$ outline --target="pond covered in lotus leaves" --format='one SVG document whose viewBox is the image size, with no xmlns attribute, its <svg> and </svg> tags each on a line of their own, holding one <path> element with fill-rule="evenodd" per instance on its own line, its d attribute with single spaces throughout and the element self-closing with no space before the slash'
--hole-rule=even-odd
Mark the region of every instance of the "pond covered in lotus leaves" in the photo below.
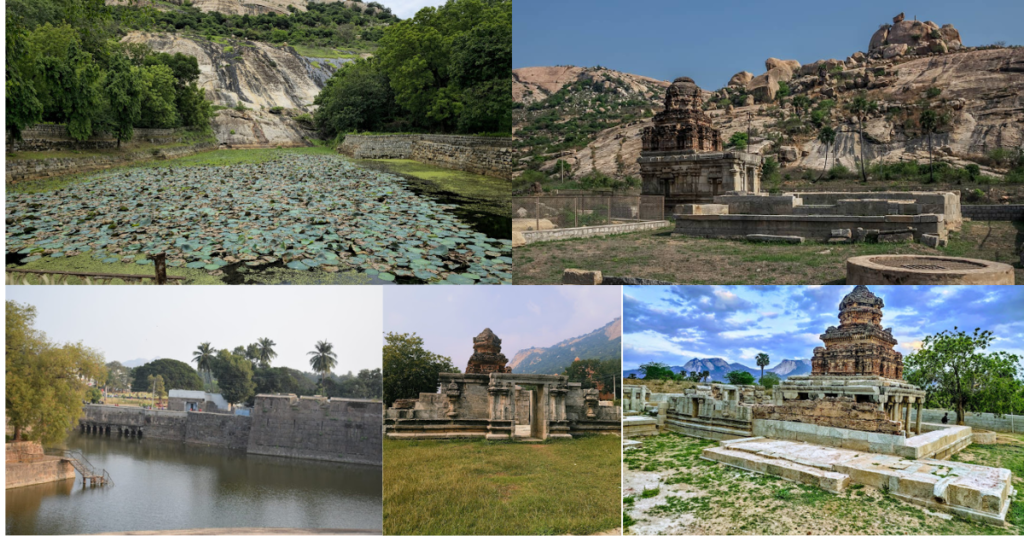
<svg viewBox="0 0 1024 536">
<path fill-rule="evenodd" d="M 278 282 L 306 282 L 311 275 L 319 282 L 332 274 L 359 274 L 369 282 L 496 284 L 511 282 L 511 240 L 481 231 L 481 222 L 467 223 L 457 213 L 458 206 L 439 202 L 413 191 L 406 178 L 381 170 L 365 168 L 331 155 L 286 154 L 269 161 L 222 166 L 142 167 L 109 174 L 95 180 L 74 183 L 59 190 L 39 193 L 7 193 L 7 257 L 34 268 L 70 257 L 87 257 L 90 264 L 117 266 L 133 264 L 144 270 L 153 262 L 145 256 L 165 252 L 172 274 L 178 268 L 230 282 L 255 282 L 246 275 L 274 270 Z"/>
</svg>

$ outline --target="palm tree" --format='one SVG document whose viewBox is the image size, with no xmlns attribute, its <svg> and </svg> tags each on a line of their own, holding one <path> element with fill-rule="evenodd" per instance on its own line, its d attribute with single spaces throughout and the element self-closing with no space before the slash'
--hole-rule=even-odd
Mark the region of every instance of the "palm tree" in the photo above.
<svg viewBox="0 0 1024 536">
<path fill-rule="evenodd" d="M 867 114 L 874 112 L 877 108 L 877 102 L 867 98 L 867 93 L 863 91 L 846 106 L 849 111 L 858 117 L 860 155 L 861 173 L 863 182 L 867 181 L 866 169 L 863 154 L 863 146 L 864 142 L 863 127 Z"/>
<path fill-rule="evenodd" d="M 260 366 L 265 368 L 270 366 L 270 363 L 277 355 L 276 351 L 272 348 L 277 344 L 269 338 L 260 338 L 257 342 L 259 350 L 258 362 Z"/>
<path fill-rule="evenodd" d="M 706 370 L 705 370 L 701 372 L 702 379 L 702 383 L 709 378 L 710 374 L 710 371 Z"/>
<path fill-rule="evenodd" d="M 827 170 L 827 165 L 829 149 L 830 146 L 836 142 L 836 131 L 830 126 L 826 125 L 819 131 L 818 140 L 826 146 L 825 153 L 825 165 L 821 175 L 815 182 L 823 177 Z"/>
<path fill-rule="evenodd" d="M 919 121 L 920 126 L 923 133 L 927 134 L 929 151 L 929 160 L 930 182 L 934 182 L 934 163 L 932 149 L 932 134 L 936 129 L 938 122 L 938 117 L 935 111 L 931 109 L 927 109 L 921 113 Z"/>
<path fill-rule="evenodd" d="M 769 365 L 770 361 L 769 354 L 762 352 L 756 355 L 756 363 L 761 369 L 761 377 L 763 380 L 764 368 L 765 366 Z"/>
<path fill-rule="evenodd" d="M 196 351 L 193 352 L 194 359 L 193 360 L 197 365 L 197 369 L 201 372 L 205 373 L 205 380 L 207 384 L 212 384 L 212 378 L 210 374 L 212 361 L 216 355 L 216 349 L 208 342 L 204 342 L 199 345 Z"/>
<path fill-rule="evenodd" d="M 313 356 L 310 360 L 313 371 L 319 373 L 321 377 L 321 385 L 325 378 L 331 371 L 332 368 L 337 365 L 337 356 L 333 351 L 333 344 L 326 341 L 318 341 L 315 346 L 315 350 L 306 354 Z"/>
</svg>

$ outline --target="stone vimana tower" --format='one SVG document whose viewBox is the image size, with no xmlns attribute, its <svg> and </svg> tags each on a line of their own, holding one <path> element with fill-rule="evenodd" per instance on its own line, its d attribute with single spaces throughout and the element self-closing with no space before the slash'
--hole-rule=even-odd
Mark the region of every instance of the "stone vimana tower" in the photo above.
<svg viewBox="0 0 1024 536">
<path fill-rule="evenodd" d="M 839 308 L 840 327 L 830 326 L 820 338 L 826 346 L 815 348 L 812 360 L 812 375 L 841 376 L 877 376 L 902 381 L 903 373 L 902 355 L 892 349 L 898 343 L 892 335 L 891 328 L 882 329 L 881 324 L 883 300 L 872 293 L 864 285 L 859 285 L 841 301 Z"/>
<path fill-rule="evenodd" d="M 653 120 L 654 126 L 645 128 L 642 135 L 643 151 L 682 151 L 699 152 L 722 151 L 722 144 L 719 131 L 712 126 L 711 120 L 702 110 L 703 101 L 701 91 L 691 78 L 681 77 L 674 80 L 673 84 L 667 89 L 665 97 L 665 110 L 654 116 Z"/>
<path fill-rule="evenodd" d="M 507 366 L 507 359 L 501 352 L 501 340 L 487 327 L 486 329 L 473 339 L 474 352 L 467 365 L 465 374 L 511 373 L 511 369 Z"/>
</svg>

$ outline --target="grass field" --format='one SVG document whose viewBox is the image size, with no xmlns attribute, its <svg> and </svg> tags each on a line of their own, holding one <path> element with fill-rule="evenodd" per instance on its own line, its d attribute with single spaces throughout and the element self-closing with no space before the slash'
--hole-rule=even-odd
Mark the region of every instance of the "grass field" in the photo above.
<svg viewBox="0 0 1024 536">
<path fill-rule="evenodd" d="M 412 441 L 384 440 L 384 534 L 590 534 L 617 529 L 620 525 L 620 437 L 608 435 L 535 443 L 520 443 L 476 441 Z"/>
<path fill-rule="evenodd" d="M 1024 500 L 1013 500 L 1006 520 L 1016 526 L 1002 528 L 963 519 L 904 502 L 881 490 L 855 484 L 837 496 L 813 486 L 798 484 L 772 476 L 762 475 L 699 459 L 700 452 L 716 442 L 667 433 L 640 439 L 643 447 L 626 451 L 623 466 L 624 528 L 630 534 L 1016 534 L 1024 524 Z M 1024 470 L 1024 435 L 1000 435 L 996 445 L 971 445 L 952 460 L 1009 468 L 1014 472 L 1014 485 L 1019 488 Z"/>
<path fill-rule="evenodd" d="M 514 249 L 514 284 L 558 284 L 564 269 L 573 268 L 602 271 L 603 275 L 640 277 L 683 284 L 842 284 L 845 280 L 845 261 L 850 257 L 873 254 L 921 254 L 979 258 L 1013 264 L 1017 281 L 1024 284 L 1024 270 L 1014 254 L 1024 242 L 1024 222 L 964 222 L 961 232 L 951 233 L 948 247 L 939 251 L 917 243 L 897 244 L 828 244 L 813 242 L 797 244 L 752 243 L 744 241 L 673 236 L 670 229 L 665 229 L 609 236 L 538 243 Z"/>
</svg>

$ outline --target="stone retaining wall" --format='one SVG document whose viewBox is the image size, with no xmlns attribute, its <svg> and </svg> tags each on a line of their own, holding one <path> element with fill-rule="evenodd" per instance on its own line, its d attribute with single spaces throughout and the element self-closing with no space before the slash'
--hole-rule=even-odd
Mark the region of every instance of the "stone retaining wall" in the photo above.
<svg viewBox="0 0 1024 536">
<path fill-rule="evenodd" d="M 6 159 L 6 183 L 10 184 L 26 180 L 32 180 L 73 174 L 97 171 L 133 163 L 152 160 L 171 159 L 216 149 L 217 145 L 210 143 L 158 149 L 151 152 L 139 151 L 123 154 L 76 158 Z"/>
<path fill-rule="evenodd" d="M 6 455 L 5 488 L 7 489 L 75 478 L 75 471 L 71 463 L 57 456 L 46 456 L 41 445 L 35 442 L 13 442 L 6 444 Z"/>
<path fill-rule="evenodd" d="M 961 209 L 963 217 L 976 221 L 1007 221 L 1024 220 L 1024 205 L 962 205 Z"/>
<path fill-rule="evenodd" d="M 383 409 L 380 401 L 316 397 L 297 397 L 293 395 L 259 395 L 251 412 L 253 423 L 248 445 L 248 453 L 323 460 L 330 461 L 382 465 L 382 423 Z"/>
<path fill-rule="evenodd" d="M 976 429 L 1007 433 L 1024 433 L 1024 415 L 1004 415 L 1000 418 L 991 413 L 976 413 L 968 412 L 965 416 L 965 425 Z M 948 412 L 940 409 L 924 409 L 922 415 L 922 422 L 941 423 L 941 419 Z M 949 411 L 949 424 L 956 424 L 956 411 Z M 911 421 L 916 421 L 916 410 L 911 409 Z"/>
<path fill-rule="evenodd" d="M 197 412 L 188 412 L 185 430 L 185 443 L 228 448 L 233 449 L 247 449 L 252 425 L 252 419 L 248 417 L 217 413 Z"/>
<path fill-rule="evenodd" d="M 549 241 L 620 234 L 658 229 L 673 226 L 669 221 L 651 221 L 645 222 L 604 225 L 586 227 L 568 228 L 533 231 L 521 231 L 526 244 Z"/>
<path fill-rule="evenodd" d="M 761 234 L 803 237 L 810 240 L 827 241 L 833 229 L 872 229 L 882 231 L 893 231 L 914 228 L 914 240 L 921 241 L 922 234 L 933 234 L 943 238 L 948 237 L 942 214 L 932 214 L 913 216 L 906 215 L 890 216 L 805 216 L 783 215 L 685 215 L 677 214 L 674 233 L 683 235 L 710 238 L 744 239 L 747 235 Z"/>
<path fill-rule="evenodd" d="M 878 409 L 878 405 L 874 403 L 863 403 L 833 398 L 814 400 L 790 400 L 781 405 L 773 404 L 760 404 L 753 406 L 753 419 L 779 421 L 810 423 L 821 426 L 886 434 L 903 434 L 902 422 L 889 420 L 885 412 Z"/>
<path fill-rule="evenodd" d="M 87 140 L 79 141 L 69 135 L 66 125 L 50 125 L 43 124 L 30 127 L 22 131 L 22 141 L 6 138 L 6 146 L 7 152 L 27 151 L 82 150 L 108 149 L 117 147 L 117 140 L 114 135 L 106 132 L 97 132 Z M 151 129 L 135 128 L 131 141 L 163 144 L 176 143 L 188 131 L 184 128 L 176 129 Z"/>
<path fill-rule="evenodd" d="M 349 134 L 338 149 L 341 153 L 354 158 L 377 159 L 387 158 L 396 159 L 410 159 L 448 169 L 454 169 L 482 175 L 510 180 L 515 158 L 515 151 L 512 138 L 499 138 L 467 136 L 423 134 L 417 135 L 359 135 Z"/>
</svg>

